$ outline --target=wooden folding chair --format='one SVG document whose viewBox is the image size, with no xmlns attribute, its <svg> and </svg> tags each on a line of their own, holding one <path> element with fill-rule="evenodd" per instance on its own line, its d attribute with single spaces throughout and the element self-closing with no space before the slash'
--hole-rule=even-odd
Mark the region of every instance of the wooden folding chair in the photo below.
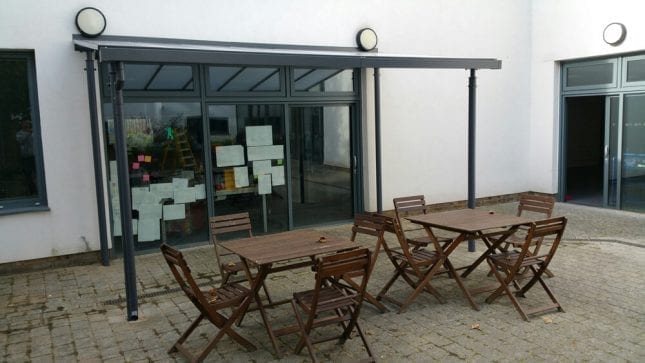
<svg viewBox="0 0 645 363">
<path fill-rule="evenodd" d="M 394 273 L 379 293 L 376 299 L 385 299 L 399 306 L 400 306 L 399 313 L 403 313 L 422 291 L 426 291 L 433 295 L 441 303 L 445 303 L 444 298 L 431 286 L 430 281 L 444 263 L 446 259 L 442 248 L 436 240 L 430 240 L 435 250 L 431 251 L 424 248 L 412 247 L 409 243 L 397 219 L 395 218 L 384 217 L 389 219 L 389 222 L 397 237 L 401 250 L 393 250 L 387 243 L 383 243 L 383 248 L 395 267 Z M 386 294 L 393 284 L 398 278 L 402 278 L 414 289 L 403 302 L 397 300 Z"/>
<path fill-rule="evenodd" d="M 231 276 L 236 275 L 240 272 L 244 273 L 245 269 L 242 261 L 238 258 L 235 260 L 231 259 L 230 256 L 237 256 L 229 251 L 223 249 L 219 246 L 218 237 L 225 234 L 231 234 L 236 232 L 241 233 L 242 237 L 253 237 L 251 220 L 248 211 L 242 213 L 223 215 L 211 217 L 209 221 L 212 241 L 215 248 L 216 258 L 222 281 L 222 284 L 226 284 L 229 280 Z M 263 281 L 263 288 L 270 304 L 272 301 L 265 283 Z M 233 282 L 247 281 L 246 277 L 241 275 Z"/>
<path fill-rule="evenodd" d="M 384 243 L 384 234 L 387 222 L 386 217 L 376 214 L 363 214 L 355 216 L 352 230 L 351 241 L 355 241 L 358 234 L 376 237 L 376 243 L 371 255 L 370 271 L 370 275 L 373 270 L 379 253 Z M 372 295 L 365 290 L 364 295 L 364 299 L 373 305 L 382 313 L 389 311 L 385 306 Z M 359 272 L 349 274 L 345 274 L 343 277 L 347 283 L 355 289 L 359 289 L 359 284 L 353 280 L 356 278 L 363 275 Z"/>
<path fill-rule="evenodd" d="M 359 315 L 364 296 L 365 288 L 369 279 L 371 264 L 371 252 L 367 249 L 359 249 L 327 256 L 317 260 L 314 269 L 316 273 L 315 288 L 307 291 L 294 293 L 291 302 L 297 321 L 301 337 L 295 348 L 296 355 L 306 346 L 313 361 L 317 361 L 314 353 L 313 344 L 339 339 L 338 344 L 344 344 L 354 330 L 358 333 L 369 356 L 370 361 L 374 361 L 373 353 L 358 322 Z M 329 336 L 314 339 L 310 336 L 312 329 L 336 323 L 344 328 L 339 335 Z M 343 277 L 348 274 L 361 274 L 363 278 L 358 288 L 351 287 L 343 283 Z M 298 307 L 305 313 L 306 321 L 301 317 Z"/>
<path fill-rule="evenodd" d="M 525 212 L 539 215 L 541 220 L 551 218 L 556 200 L 551 196 L 533 195 L 526 193 L 520 195 L 517 212 L 517 216 L 521 216 Z M 520 227 L 517 233 L 508 237 L 502 250 L 507 251 L 512 246 L 516 248 L 520 248 L 524 244 L 527 232 L 527 228 Z M 529 251 L 529 253 L 534 255 L 538 254 L 542 244 L 542 238 L 535 238 L 532 242 L 532 247 Z M 547 276 L 551 277 L 555 276 L 547 269 L 545 272 Z"/>
<path fill-rule="evenodd" d="M 509 251 L 487 256 L 487 262 L 500 285 L 485 301 L 490 304 L 503 294 L 507 295 L 524 320 L 529 321 L 528 315 L 555 309 L 564 312 L 562 307 L 544 281 L 542 277 L 553 258 L 562 237 L 567 221 L 565 217 L 561 217 L 536 222 L 531 224 L 524 243 L 519 251 Z M 531 309 L 523 309 L 515 295 L 523 298 L 536 282 L 541 285 L 551 300 L 553 304 Z M 547 254 L 534 255 L 529 250 L 533 245 L 534 239 L 543 239 L 546 237 L 552 240 L 552 244 Z M 531 269 L 533 276 L 528 276 L 522 274 L 523 269 Z M 529 280 L 525 284 L 521 285 L 522 280 Z M 515 291 L 511 291 L 510 284 L 514 287 Z"/>
<path fill-rule="evenodd" d="M 227 317 L 217 312 L 219 310 L 239 306 L 242 301 L 249 293 L 248 289 L 238 284 L 233 283 L 220 286 L 205 293 L 201 291 L 192 276 L 191 271 L 181 252 L 164 243 L 160 246 L 163 255 L 173 275 L 181 288 L 200 313 L 196 319 L 172 346 L 168 353 L 179 351 L 186 356 L 190 362 L 201 362 L 210 352 L 225 334 L 229 336 L 248 350 L 252 351 L 256 349 L 253 344 L 233 330 L 233 324 L 237 319 L 233 316 Z M 218 333 L 212 338 L 201 352 L 194 354 L 183 344 L 204 318 L 205 318 L 219 329 Z"/>
<path fill-rule="evenodd" d="M 413 195 L 415 196 L 398 197 L 393 199 L 394 208 L 397 221 L 403 227 L 406 223 L 401 219 L 407 216 L 422 214 L 427 214 L 428 211 L 424 195 Z M 426 235 L 418 237 L 408 238 L 408 243 L 417 248 L 427 246 L 432 242 L 431 238 Z M 446 243 L 453 240 L 449 238 L 438 238 L 440 243 Z"/>
</svg>

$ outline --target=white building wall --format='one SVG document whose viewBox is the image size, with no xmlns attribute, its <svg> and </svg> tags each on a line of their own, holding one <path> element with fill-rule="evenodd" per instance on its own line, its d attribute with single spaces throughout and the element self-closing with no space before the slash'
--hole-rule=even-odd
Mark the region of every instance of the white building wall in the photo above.
<svg viewBox="0 0 645 363">
<path fill-rule="evenodd" d="M 85 6 L 99 7 L 107 17 L 106 35 L 178 38 L 223 41 L 339 46 L 353 46 L 356 31 L 365 25 L 374 28 L 379 36 L 379 51 L 445 57 L 486 57 L 502 59 L 502 70 L 483 70 L 477 72 L 477 197 L 535 190 L 555 192 L 556 70 L 553 60 L 616 52 L 602 43 L 601 30 L 609 20 L 624 20 L 630 34 L 622 49 L 642 49 L 634 43 L 645 25 L 637 24 L 638 11 L 627 11 L 628 19 L 612 19 L 611 12 L 618 2 L 557 1 L 501 0 L 477 1 L 454 0 L 410 1 L 277 0 L 271 1 L 247 0 L 230 1 L 220 0 L 165 1 L 152 0 L 68 1 L 53 3 L 41 0 L 4 0 L 0 13 L 0 49 L 35 49 L 47 192 L 50 211 L 0 216 L 0 263 L 79 252 L 99 249 L 99 244 L 87 96 L 83 54 L 74 51 L 71 39 L 76 11 Z M 383 156 L 383 208 L 390 209 L 392 197 L 413 194 L 426 194 L 432 203 L 466 199 L 467 184 L 467 70 L 397 70 L 381 69 Z M 374 175 L 373 100 L 364 101 L 366 165 L 366 209 L 375 210 Z M 573 18 L 585 26 L 570 25 L 577 6 L 595 14 Z M 372 71 L 367 69 L 366 92 L 371 97 Z M 529 163 L 539 165 L 538 173 L 529 175 Z M 625 2 L 625 6 L 636 7 L 637 1 Z M 559 16 L 562 8 L 569 16 Z M 598 32 L 587 42 L 590 32 Z"/>
<path fill-rule="evenodd" d="M 557 192 L 560 132 L 560 61 L 645 51 L 645 23 L 642 18 L 645 13 L 645 0 L 616 0 L 612 1 L 600 0 L 542 0 L 532 2 L 531 19 L 532 26 L 531 87 L 531 141 L 530 145 L 531 183 L 532 190 L 550 193 Z M 612 22 L 621 22 L 627 27 L 627 37 L 620 46 L 607 45 L 603 40 L 603 29 Z"/>
</svg>

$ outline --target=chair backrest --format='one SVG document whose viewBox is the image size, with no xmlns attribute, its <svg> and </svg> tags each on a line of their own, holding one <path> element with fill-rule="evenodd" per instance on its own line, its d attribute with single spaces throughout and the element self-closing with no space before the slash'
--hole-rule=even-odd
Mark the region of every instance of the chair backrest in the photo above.
<svg viewBox="0 0 645 363">
<path fill-rule="evenodd" d="M 358 289 L 347 290 L 350 295 L 355 294 L 354 304 L 357 312 L 362 303 L 366 287 L 370 276 L 371 258 L 371 253 L 368 248 L 364 248 L 325 256 L 318 259 L 313 269 L 316 273 L 316 281 L 314 294 L 312 303 L 313 316 L 316 310 L 322 288 L 330 284 L 343 287 L 345 286 L 340 283 L 344 275 L 362 275 L 363 277 Z"/>
<path fill-rule="evenodd" d="M 525 211 L 538 213 L 543 214 L 545 218 L 551 218 L 555 203 L 555 199 L 551 196 L 533 195 L 525 193 L 520 195 L 517 214 L 519 217 Z"/>
<path fill-rule="evenodd" d="M 212 308 L 209 304 L 207 299 L 202 292 L 192 276 L 191 271 L 182 253 L 166 244 L 164 242 L 160 248 L 165 259 L 175 279 L 182 290 L 201 313 L 207 316 L 212 316 Z"/>
<path fill-rule="evenodd" d="M 355 216 L 352 230 L 351 241 L 355 241 L 358 234 L 363 234 L 376 237 L 376 243 L 371 256 L 371 261 L 370 272 L 373 270 L 378 254 L 385 243 L 384 236 L 385 229 L 388 222 L 385 216 L 378 214 L 360 214 Z"/>
<path fill-rule="evenodd" d="M 211 236 L 215 249 L 218 266 L 221 273 L 221 267 L 224 262 L 222 261 L 222 257 L 233 253 L 222 251 L 218 247 L 218 236 L 235 232 L 246 232 L 246 236 L 251 237 L 253 236 L 252 231 L 252 226 L 249 214 L 247 211 L 242 213 L 230 214 L 211 217 L 209 220 Z"/>
<path fill-rule="evenodd" d="M 564 232 L 567 222 L 566 217 L 559 217 L 533 222 L 530 226 L 524 243 L 521 249 L 515 266 L 512 270 L 518 270 L 524 266 L 538 262 L 540 262 L 540 274 L 545 270 L 551 261 L 558 247 Z M 534 254 L 529 251 L 533 241 L 537 239 L 543 239 L 546 237 L 553 243 L 547 253 L 543 254 Z"/>
<path fill-rule="evenodd" d="M 403 217 L 411 215 L 422 214 L 426 213 L 426 207 L 425 199 L 424 195 L 413 195 L 415 196 L 410 196 L 394 198 L 393 201 L 396 216 L 399 221 Z"/>
</svg>

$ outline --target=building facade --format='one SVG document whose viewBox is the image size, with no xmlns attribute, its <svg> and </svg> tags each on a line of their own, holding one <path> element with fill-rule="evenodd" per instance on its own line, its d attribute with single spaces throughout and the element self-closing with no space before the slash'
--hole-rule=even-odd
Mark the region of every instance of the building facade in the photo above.
<svg viewBox="0 0 645 363">
<path fill-rule="evenodd" d="M 233 45 L 278 45 L 303 53 L 319 49 L 346 51 L 354 47 L 357 30 L 368 26 L 378 33 L 378 53 L 448 58 L 489 58 L 501 60 L 502 69 L 477 72 L 476 198 L 532 191 L 555 194 L 562 200 L 642 212 L 645 201 L 645 123 L 644 75 L 645 25 L 637 18 L 645 6 L 638 1 L 460 1 L 392 2 L 192 1 L 159 5 L 154 1 L 68 2 L 54 6 L 38 0 L 8 0 L 0 13 L 0 131 L 0 185 L 0 264 L 100 250 L 102 237 L 118 252 L 121 234 L 115 119 L 123 119 L 135 249 L 153 248 L 161 242 L 196 243 L 208 240 L 208 216 L 248 210 L 259 234 L 349 219 L 357 212 L 376 210 L 379 198 L 389 210 L 393 196 L 425 194 L 431 204 L 467 199 L 468 69 L 379 69 L 381 142 L 375 139 L 374 68 L 195 60 L 165 58 L 141 60 L 126 52 L 123 61 L 122 115 L 115 115 L 115 63 L 91 58 L 95 71 L 98 145 L 93 143 L 86 56 L 74 22 L 78 10 L 89 5 L 100 9 L 108 23 L 102 38 L 143 43 L 164 38 L 195 51 L 205 41 Z M 622 23 L 627 34 L 621 42 L 609 44 L 602 33 L 610 23 Z M 377 193 L 377 144 L 381 149 L 379 197 Z"/>
</svg>

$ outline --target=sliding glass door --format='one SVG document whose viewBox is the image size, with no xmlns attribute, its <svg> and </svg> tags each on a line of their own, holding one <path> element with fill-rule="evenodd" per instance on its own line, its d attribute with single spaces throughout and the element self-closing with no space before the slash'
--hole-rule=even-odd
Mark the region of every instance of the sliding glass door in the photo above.
<svg viewBox="0 0 645 363">
<path fill-rule="evenodd" d="M 292 188 L 293 227 L 298 227 L 353 218 L 353 210 L 353 166 L 351 140 L 352 107 L 345 105 L 327 105 L 323 106 L 290 107 L 290 169 Z"/>
</svg>

